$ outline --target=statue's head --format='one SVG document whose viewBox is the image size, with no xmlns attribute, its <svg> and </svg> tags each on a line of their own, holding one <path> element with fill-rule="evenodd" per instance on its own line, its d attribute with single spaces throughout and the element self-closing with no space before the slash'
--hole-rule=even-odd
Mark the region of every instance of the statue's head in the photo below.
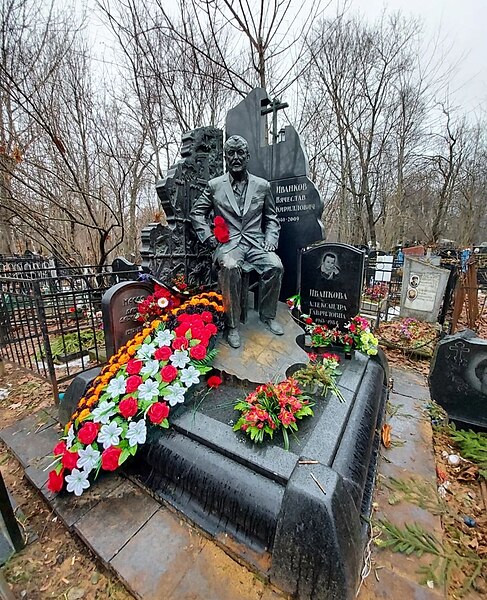
<svg viewBox="0 0 487 600">
<path fill-rule="evenodd" d="M 235 135 L 228 138 L 224 146 L 224 155 L 227 169 L 233 177 L 237 177 L 237 178 L 246 172 L 249 158 L 248 143 L 242 136 Z"/>
</svg>

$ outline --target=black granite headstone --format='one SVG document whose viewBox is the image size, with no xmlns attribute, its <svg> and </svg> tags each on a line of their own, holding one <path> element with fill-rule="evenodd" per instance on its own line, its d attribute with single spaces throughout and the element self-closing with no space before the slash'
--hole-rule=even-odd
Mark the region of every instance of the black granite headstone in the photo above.
<svg viewBox="0 0 487 600">
<path fill-rule="evenodd" d="M 275 143 L 269 144 L 267 138 L 266 118 L 261 112 L 271 103 L 266 92 L 263 88 L 256 88 L 241 102 L 227 114 L 226 125 L 226 136 L 240 135 L 246 139 L 249 145 L 250 159 L 248 165 L 249 172 L 269 181 L 276 203 L 277 214 L 281 225 L 278 252 L 284 266 L 284 273 L 280 297 L 283 301 L 297 292 L 297 266 L 298 250 L 324 238 L 324 231 L 321 218 L 323 210 L 323 203 L 319 193 L 313 182 L 309 178 L 309 166 L 307 156 L 298 133 L 292 126 L 286 126 Z"/>
<path fill-rule="evenodd" d="M 137 320 L 137 303 L 145 298 L 153 292 L 153 285 L 150 283 L 138 282 L 121 282 L 111 287 L 104 295 L 102 300 L 103 323 L 105 335 L 105 342 L 108 358 L 117 352 L 119 348 L 125 344 L 138 332 L 143 328 L 143 324 Z"/>
<path fill-rule="evenodd" d="M 137 281 L 140 271 L 139 266 L 127 260 L 123 257 L 118 257 L 113 260 L 112 265 L 112 272 L 116 283 L 123 281 Z"/>
<path fill-rule="evenodd" d="M 437 344 L 431 364 L 429 382 L 431 397 L 445 409 L 451 419 L 464 426 L 487 430 L 487 340 L 478 337 L 470 329 L 455 334 L 447 336 Z"/>
<path fill-rule="evenodd" d="M 364 264 L 364 253 L 352 246 L 336 243 L 318 243 L 300 253 L 300 291 L 302 312 L 310 315 L 316 323 L 342 328 L 349 321 L 360 312 Z"/>
</svg>

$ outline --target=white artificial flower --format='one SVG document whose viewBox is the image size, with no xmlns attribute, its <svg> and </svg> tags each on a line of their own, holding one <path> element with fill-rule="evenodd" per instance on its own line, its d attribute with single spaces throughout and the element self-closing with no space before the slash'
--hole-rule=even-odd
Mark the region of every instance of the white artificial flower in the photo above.
<svg viewBox="0 0 487 600">
<path fill-rule="evenodd" d="M 123 430 L 116 421 L 112 421 L 110 424 L 103 425 L 98 435 L 97 441 L 102 444 L 105 450 L 111 446 L 115 446 L 120 442 L 119 437 Z"/>
<path fill-rule="evenodd" d="M 192 364 L 187 368 L 182 370 L 180 378 L 181 382 L 185 384 L 188 388 L 192 385 L 198 384 L 200 380 L 200 373 Z"/>
<path fill-rule="evenodd" d="M 106 392 L 112 400 L 121 395 L 125 394 L 126 385 L 126 381 L 123 375 L 121 375 L 112 379 L 109 383 L 107 387 Z"/>
<path fill-rule="evenodd" d="M 170 406 L 174 406 L 179 403 L 184 403 L 184 397 L 186 389 L 178 383 L 175 384 L 167 386 L 166 390 L 167 389 L 170 393 L 165 396 L 165 399 L 169 402 Z"/>
<path fill-rule="evenodd" d="M 72 470 L 71 474 L 65 476 L 65 480 L 67 483 L 67 492 L 74 492 L 75 496 L 80 496 L 84 490 L 89 488 L 90 484 L 88 480 L 89 473 L 83 470 L 81 471 L 76 468 Z"/>
<path fill-rule="evenodd" d="M 109 402 L 106 400 L 102 400 L 99 404 L 92 412 L 93 420 L 96 424 L 97 423 L 107 424 L 112 416 L 116 413 L 116 404 L 113 402 Z"/>
<path fill-rule="evenodd" d="M 142 419 L 137 422 L 132 421 L 129 425 L 126 435 L 126 438 L 129 442 L 130 447 L 136 446 L 138 444 L 144 444 L 146 440 L 147 430 L 146 424 L 144 419 Z"/>
<path fill-rule="evenodd" d="M 159 361 L 157 360 L 148 360 L 142 368 L 140 373 L 142 374 L 140 375 L 147 375 L 150 377 L 154 377 L 157 373 L 159 370 Z"/>
<path fill-rule="evenodd" d="M 176 350 L 169 358 L 170 362 L 177 368 L 181 368 L 182 369 L 190 362 L 190 358 L 186 350 Z"/>
<path fill-rule="evenodd" d="M 74 429 L 73 425 L 71 425 L 68 431 L 66 438 L 66 446 L 68 449 L 71 448 L 72 444 L 74 443 L 75 437 Z"/>
<path fill-rule="evenodd" d="M 86 471 L 89 472 L 98 466 L 100 459 L 101 453 L 90 445 L 85 448 L 78 451 L 79 457 L 77 463 L 77 467 Z"/>
<path fill-rule="evenodd" d="M 138 394 L 139 399 L 147 401 L 151 401 L 153 398 L 157 398 L 159 394 L 159 383 L 151 379 L 148 379 L 138 387 Z"/>
<path fill-rule="evenodd" d="M 171 331 L 165 329 L 163 330 L 158 330 L 154 338 L 154 343 L 156 343 L 159 347 L 166 346 L 170 346 L 172 339 L 173 341 L 174 335 Z"/>
<path fill-rule="evenodd" d="M 147 344 L 143 343 L 137 351 L 136 355 L 138 359 L 146 360 L 150 359 L 153 355 L 156 349 L 155 345 L 152 343 Z"/>
</svg>

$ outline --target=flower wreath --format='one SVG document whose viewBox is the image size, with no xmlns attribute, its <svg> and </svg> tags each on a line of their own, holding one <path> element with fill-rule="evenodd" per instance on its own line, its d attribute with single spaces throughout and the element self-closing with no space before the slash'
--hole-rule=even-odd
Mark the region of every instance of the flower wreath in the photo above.
<svg viewBox="0 0 487 600">
<path fill-rule="evenodd" d="M 223 308 L 221 296 L 212 291 L 194 297 L 180 306 L 169 311 L 135 336 L 112 357 L 80 401 L 64 431 L 64 436 L 54 449 L 55 468 L 49 472 L 48 488 L 56 493 L 65 488 L 79 497 L 90 485 L 90 478 L 96 478 L 101 470 L 113 471 L 136 453 L 140 445 L 146 442 L 148 424 L 166 429 L 171 408 L 184 402 L 187 390 L 200 382 L 200 377 L 209 371 L 217 351 L 209 349 L 209 343 L 223 325 Z M 214 375 L 210 387 L 218 387 L 220 380 Z"/>
</svg>

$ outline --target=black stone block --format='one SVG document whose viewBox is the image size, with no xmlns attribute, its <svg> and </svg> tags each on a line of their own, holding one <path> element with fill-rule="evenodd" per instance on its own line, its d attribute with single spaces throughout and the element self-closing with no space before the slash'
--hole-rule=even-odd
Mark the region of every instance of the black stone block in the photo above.
<svg viewBox="0 0 487 600">
<path fill-rule="evenodd" d="M 487 340 L 478 337 L 470 329 L 444 337 L 438 344 L 435 350 L 431 364 L 429 378 L 430 396 L 447 411 L 448 416 L 462 427 L 469 427 L 482 430 L 487 430 Z"/>
<path fill-rule="evenodd" d="M 220 420 L 209 416 L 218 405 L 218 395 L 206 397 L 204 410 L 187 408 L 172 419 L 173 431 L 158 434 L 144 448 L 141 461 L 135 463 L 134 474 L 143 483 L 151 488 L 155 495 L 171 504 L 212 536 L 270 578 L 275 585 L 303 600 L 347 600 L 353 598 L 361 567 L 363 548 L 367 540 L 361 514 L 369 515 L 377 458 L 378 438 L 387 391 L 383 368 L 368 357 L 356 352 L 352 360 L 343 362 L 339 388 L 345 399 L 343 403 L 331 394 L 324 398 L 316 398 L 315 417 L 301 421 L 297 440 L 291 436 L 290 451 L 283 450 L 278 434 L 273 442 L 255 446 L 243 433 L 236 434 L 231 430 L 232 419 L 227 416 Z M 229 537 L 234 543 L 222 542 Z"/>
<path fill-rule="evenodd" d="M 72 415 L 75 411 L 79 402 L 86 392 L 95 378 L 99 375 L 101 368 L 99 367 L 95 367 L 77 375 L 73 380 L 67 389 L 64 396 L 60 402 L 59 409 L 59 420 L 63 427 L 68 423 Z"/>
</svg>

